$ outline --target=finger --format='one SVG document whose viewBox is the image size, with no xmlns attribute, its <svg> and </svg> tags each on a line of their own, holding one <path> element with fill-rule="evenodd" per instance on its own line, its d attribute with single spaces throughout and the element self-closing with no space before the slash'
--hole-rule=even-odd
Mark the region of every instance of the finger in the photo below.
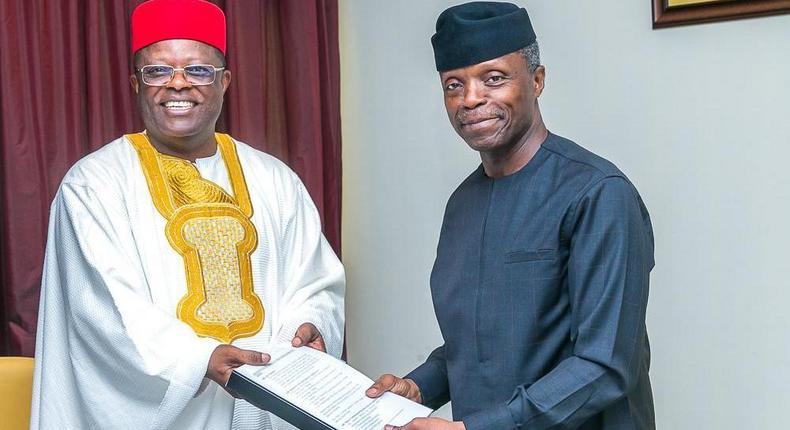
<svg viewBox="0 0 790 430">
<path fill-rule="evenodd" d="M 298 328 L 296 333 L 293 339 L 292 344 L 295 348 L 309 343 L 313 341 L 318 335 L 317 329 L 310 323 L 304 323 Z"/>
<path fill-rule="evenodd" d="M 257 365 L 263 365 L 268 363 L 271 358 L 269 354 L 263 353 L 257 351 L 238 349 L 236 358 L 239 366 L 244 364 Z"/>
<path fill-rule="evenodd" d="M 370 397 L 378 397 L 383 390 L 384 384 L 384 379 L 389 375 L 382 375 L 366 390 L 366 394 Z"/>
<path fill-rule="evenodd" d="M 370 388 L 366 391 L 366 395 L 370 397 L 378 397 L 386 391 L 390 390 L 395 384 L 395 379 L 394 375 L 388 374 L 384 374 L 378 378 Z"/>
<path fill-rule="evenodd" d="M 325 353 L 327 352 L 325 347 L 323 344 L 323 343 L 318 342 L 314 342 L 307 345 L 307 346 L 318 351 Z"/>
<path fill-rule="evenodd" d="M 428 418 L 415 418 L 403 426 L 396 428 L 402 430 L 409 430 L 428 429 L 432 427 Z"/>
<path fill-rule="evenodd" d="M 392 425 L 385 425 L 385 430 L 404 430 L 415 429 L 416 420 L 413 420 L 403 426 L 400 427 Z"/>
<path fill-rule="evenodd" d="M 326 349 L 325 344 L 322 337 L 319 333 L 315 339 L 311 342 L 306 345 L 309 347 L 318 350 L 322 352 L 326 353 Z"/>
</svg>

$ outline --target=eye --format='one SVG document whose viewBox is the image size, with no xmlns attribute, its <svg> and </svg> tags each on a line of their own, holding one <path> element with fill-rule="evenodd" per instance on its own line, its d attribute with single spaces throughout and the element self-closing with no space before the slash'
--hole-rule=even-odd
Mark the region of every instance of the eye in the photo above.
<svg viewBox="0 0 790 430">
<path fill-rule="evenodd" d="M 185 67 L 186 72 L 192 76 L 204 78 L 208 77 L 212 77 L 214 73 L 214 67 L 207 65 L 190 65 Z"/>
<path fill-rule="evenodd" d="M 485 80 L 486 85 L 493 85 L 495 86 L 500 85 L 507 79 L 505 76 L 501 75 L 492 75 Z"/>
<path fill-rule="evenodd" d="M 457 82 L 450 82 L 445 86 L 445 90 L 448 91 L 453 91 L 459 89 L 461 86 L 461 84 Z"/>
<path fill-rule="evenodd" d="M 156 65 L 152 66 L 147 66 L 143 68 L 142 72 L 148 76 L 153 77 L 157 77 L 168 76 L 172 73 L 172 68 L 168 66 L 161 66 Z"/>
</svg>

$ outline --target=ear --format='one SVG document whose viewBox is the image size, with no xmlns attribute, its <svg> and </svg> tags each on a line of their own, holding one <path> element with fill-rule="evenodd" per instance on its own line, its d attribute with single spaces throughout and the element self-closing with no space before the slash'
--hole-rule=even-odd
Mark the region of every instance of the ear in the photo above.
<svg viewBox="0 0 790 430">
<path fill-rule="evenodd" d="M 532 82 L 535 92 L 535 96 L 536 98 L 540 97 L 545 86 L 545 69 L 543 65 L 539 65 L 533 73 Z"/>
<path fill-rule="evenodd" d="M 223 70 L 222 73 L 221 81 L 223 90 L 223 94 L 227 89 L 231 80 L 231 72 L 228 70 Z"/>
<path fill-rule="evenodd" d="M 137 94 L 139 93 L 139 82 L 136 76 L 136 74 L 131 74 L 129 80 L 132 88 L 136 95 Z"/>
</svg>

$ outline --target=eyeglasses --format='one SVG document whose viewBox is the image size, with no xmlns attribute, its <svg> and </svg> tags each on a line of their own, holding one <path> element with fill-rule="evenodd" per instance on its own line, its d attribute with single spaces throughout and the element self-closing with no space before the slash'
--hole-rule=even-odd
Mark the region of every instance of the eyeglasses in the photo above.
<svg viewBox="0 0 790 430">
<path fill-rule="evenodd" d="M 141 74 L 143 83 L 150 86 L 164 86 L 171 82 L 177 71 L 183 71 L 186 81 L 193 85 L 209 85 L 215 82 L 216 73 L 225 69 L 225 67 L 218 67 L 208 64 L 194 64 L 188 65 L 182 68 L 175 68 L 169 65 L 147 65 L 135 70 Z"/>
</svg>

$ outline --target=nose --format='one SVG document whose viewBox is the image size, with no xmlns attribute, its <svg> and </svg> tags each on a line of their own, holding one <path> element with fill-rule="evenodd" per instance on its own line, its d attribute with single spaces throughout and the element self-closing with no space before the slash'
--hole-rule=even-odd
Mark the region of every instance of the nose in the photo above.
<svg viewBox="0 0 790 430">
<path fill-rule="evenodd" d="M 485 89 L 478 83 L 473 82 L 469 84 L 464 87 L 463 102 L 463 106 L 467 109 L 473 109 L 486 103 L 485 93 Z"/>
<path fill-rule="evenodd" d="M 185 70 L 175 70 L 172 79 L 167 83 L 167 88 L 171 88 L 176 90 L 180 90 L 184 88 L 188 88 L 192 86 L 192 85 L 187 79 Z"/>
</svg>

